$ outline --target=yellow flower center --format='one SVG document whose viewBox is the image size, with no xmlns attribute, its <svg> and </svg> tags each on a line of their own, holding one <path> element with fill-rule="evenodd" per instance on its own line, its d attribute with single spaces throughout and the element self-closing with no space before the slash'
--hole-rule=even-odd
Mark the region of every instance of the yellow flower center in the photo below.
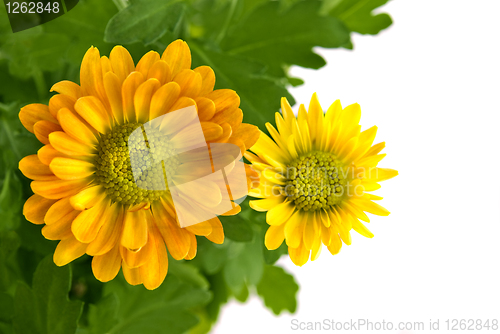
<svg viewBox="0 0 500 334">
<path fill-rule="evenodd" d="M 142 124 L 138 123 L 128 123 L 114 127 L 108 134 L 101 135 L 98 146 L 98 155 L 95 161 L 96 169 L 96 181 L 105 188 L 108 195 L 113 201 L 126 205 L 134 205 L 145 202 L 153 202 L 157 200 L 168 192 L 167 178 L 173 174 L 179 164 L 173 148 L 161 133 L 157 130 L 148 128 L 147 135 Z M 138 127 L 142 128 L 142 135 L 129 137 Z M 170 156 L 172 158 L 161 160 L 166 156 Z"/>
<path fill-rule="evenodd" d="M 287 166 L 285 194 L 289 199 L 293 201 L 297 208 L 306 211 L 313 211 L 331 207 L 337 204 L 342 200 L 347 182 L 343 172 L 343 164 L 334 154 L 321 152 L 312 152 L 308 154 L 300 157 Z"/>
</svg>

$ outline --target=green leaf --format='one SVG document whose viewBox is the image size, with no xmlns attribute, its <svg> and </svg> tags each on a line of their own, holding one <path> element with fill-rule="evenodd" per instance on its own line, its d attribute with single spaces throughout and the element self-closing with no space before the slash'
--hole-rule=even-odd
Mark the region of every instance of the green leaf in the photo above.
<svg viewBox="0 0 500 334">
<path fill-rule="evenodd" d="M 221 245 L 215 244 L 209 241 L 204 238 L 198 238 L 198 249 L 197 256 L 193 259 L 191 263 L 195 264 L 199 263 L 199 267 L 201 267 L 206 274 L 212 275 L 220 271 L 225 262 L 227 258 L 228 247 L 229 243 L 227 241 Z"/>
<path fill-rule="evenodd" d="M 387 3 L 389 0 L 326 0 L 322 12 L 329 13 L 330 16 L 335 17 L 343 21 L 349 30 L 363 34 L 370 34 L 375 35 L 392 24 L 392 19 L 388 14 L 384 13 L 373 15 L 373 11 L 377 8 Z"/>
<path fill-rule="evenodd" d="M 188 41 L 193 54 L 193 62 L 197 65 L 208 65 L 214 70 L 216 77 L 216 89 L 227 88 L 235 90 L 241 98 L 241 106 L 244 116 L 244 122 L 256 125 L 265 130 L 265 123 L 274 118 L 274 113 L 279 111 L 281 97 L 287 97 L 291 104 L 295 103 L 294 99 L 285 88 L 283 84 L 275 80 L 265 76 L 265 66 L 256 62 L 210 50 L 193 41 Z"/>
<path fill-rule="evenodd" d="M 262 277 L 264 262 L 261 245 L 262 241 L 256 238 L 252 243 L 239 243 L 235 242 L 231 243 L 229 250 L 229 257 L 223 269 L 224 278 L 226 283 L 235 295 L 241 295 L 246 287 L 246 285 L 256 285 Z"/>
<path fill-rule="evenodd" d="M 277 262 L 278 259 L 283 255 L 289 254 L 288 253 L 288 247 L 284 241 L 279 248 L 275 250 L 268 250 L 263 244 L 263 252 L 266 265 L 267 264 L 271 265 Z"/>
<path fill-rule="evenodd" d="M 116 14 L 109 22 L 106 28 L 105 35 L 105 41 L 112 43 L 130 43 L 141 42 L 147 45 L 156 41 L 168 32 L 175 32 L 182 20 L 185 4 L 177 0 L 135 0 L 128 6 Z"/>
<path fill-rule="evenodd" d="M 298 2 L 286 12 L 280 12 L 280 2 L 272 1 L 258 8 L 239 25 L 232 30 L 222 44 L 222 49 L 232 56 L 243 56 L 260 62 L 269 66 L 269 73 L 277 77 L 284 77 L 284 65 L 298 65 L 304 67 L 318 69 L 326 64 L 323 58 L 312 51 L 313 47 L 318 46 L 326 48 L 332 48 L 339 47 L 349 41 L 349 32 L 339 20 L 332 17 L 322 16 L 318 14 L 321 2 L 312 0 Z"/>
<path fill-rule="evenodd" d="M 249 242 L 253 240 L 254 232 L 250 225 L 248 221 L 239 215 L 233 216 L 220 216 L 219 218 L 223 226 L 225 236 L 230 239 L 235 241 L 244 242 Z"/>
<path fill-rule="evenodd" d="M 3 292 L 0 292 L 0 321 L 6 321 L 4 322 L 10 321 L 14 314 L 14 301 L 12 297 L 8 294 Z"/>
<path fill-rule="evenodd" d="M 51 256 L 47 256 L 39 265 L 35 273 L 33 280 L 33 289 L 22 282 L 19 283 L 15 295 L 15 315 L 13 319 L 14 327 L 17 333 L 28 334 L 68 334 L 75 333 L 78 319 L 82 311 L 83 303 L 79 301 L 70 301 L 68 298 L 68 291 L 70 287 L 71 277 L 70 266 L 58 267 L 53 263 Z"/>
<path fill-rule="evenodd" d="M 91 324 L 90 333 L 96 333 L 94 334 L 104 333 L 108 333 L 112 328 L 118 321 L 119 300 L 116 294 L 112 293 L 102 298 L 97 305 L 89 304 L 88 322 Z"/>
<path fill-rule="evenodd" d="M 20 181 L 15 174 L 11 170 L 7 170 L 6 178 L 0 183 L 0 231 L 12 230 L 17 228 L 20 223 L 22 215 L 21 212 L 22 204 L 22 186 Z"/>
<path fill-rule="evenodd" d="M 16 255 L 18 249 L 20 245 L 20 241 L 18 235 L 14 231 L 0 232 L 0 291 L 6 291 L 11 290 L 15 283 L 18 278 L 19 274 Z"/>
<path fill-rule="evenodd" d="M 2 48 L 2 52 L 9 61 L 9 72 L 22 79 L 25 79 L 35 75 L 42 71 L 53 71 L 59 68 L 62 64 L 62 59 L 57 55 L 64 54 L 69 43 L 69 37 L 63 34 L 44 33 L 42 28 L 39 26 L 34 28 L 22 31 L 8 36 L 5 44 Z"/>
<path fill-rule="evenodd" d="M 106 284 L 104 291 L 105 298 L 91 308 L 89 312 L 89 323 L 88 332 L 94 334 L 135 334 L 139 333 L 158 334 L 164 334 L 167 328 L 169 334 L 181 334 L 198 324 L 198 319 L 192 310 L 200 308 L 207 304 L 212 297 L 208 289 L 208 282 L 191 265 L 183 263 L 175 263 L 171 261 L 167 277 L 161 286 L 153 291 L 148 291 L 142 286 L 132 286 L 125 282 L 122 276 Z M 104 324 L 102 313 L 108 314 Z M 116 310 L 116 312 L 110 311 L 110 308 Z"/>
<path fill-rule="evenodd" d="M 262 278 L 257 286 L 257 293 L 263 298 L 265 305 L 273 311 L 276 315 L 280 314 L 283 310 L 287 310 L 294 314 L 297 304 L 296 297 L 299 287 L 292 276 L 279 267 L 275 266 L 265 266 L 264 273 Z"/>
<path fill-rule="evenodd" d="M 220 310 L 221 306 L 227 302 L 229 297 L 229 291 L 227 286 L 225 283 L 223 275 L 220 271 L 219 273 L 207 277 L 210 283 L 211 290 L 213 293 L 213 298 L 210 302 L 206 307 L 208 315 L 214 322 L 218 317 Z"/>
<path fill-rule="evenodd" d="M 64 46 L 64 52 L 60 54 L 52 55 L 56 58 L 64 57 L 74 65 L 79 66 L 86 51 L 92 46 L 98 47 L 102 55 L 109 55 L 110 50 L 114 45 L 104 42 L 104 31 L 109 20 L 117 13 L 117 9 L 114 5 L 112 1 L 92 0 L 80 0 L 77 6 L 59 18 L 43 25 L 44 29 L 48 32 L 56 34 L 63 34 L 70 37 L 70 42 Z M 75 73 L 78 74 L 78 67 Z M 55 83 L 56 80 L 50 83 Z M 57 79 L 62 80 L 63 78 Z"/>
</svg>

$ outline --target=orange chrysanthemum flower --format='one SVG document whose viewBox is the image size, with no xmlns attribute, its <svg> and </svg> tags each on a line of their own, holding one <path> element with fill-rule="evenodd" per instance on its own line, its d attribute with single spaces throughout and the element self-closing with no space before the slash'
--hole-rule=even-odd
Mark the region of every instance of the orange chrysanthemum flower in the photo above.
<svg viewBox="0 0 500 334">
<path fill-rule="evenodd" d="M 49 240 L 60 240 L 54 254 L 54 263 L 62 266 L 85 254 L 93 256 L 92 267 L 95 277 L 103 282 L 112 280 L 122 268 L 126 280 L 133 285 L 142 284 L 149 289 L 154 289 L 162 283 L 167 273 L 168 265 L 167 250 L 174 259 L 193 259 L 197 251 L 197 236 L 203 236 L 215 243 L 223 243 L 224 235 L 220 220 L 216 217 L 182 228 L 169 189 L 147 188 L 156 181 L 146 158 L 138 161 L 143 164 L 135 167 L 130 155 L 136 148 L 130 138 L 132 133 L 154 119 L 182 111 L 177 117 L 165 118 L 161 126 L 167 129 L 178 127 L 170 144 L 159 140 L 156 149 L 169 150 L 177 144 L 189 141 L 191 132 L 183 130 L 179 124 L 196 116 L 206 143 L 228 143 L 237 145 L 242 153 L 256 142 L 259 136 L 258 127 L 242 123 L 243 112 L 239 107 L 240 99 L 236 92 L 226 89 L 214 90 L 215 78 L 213 70 L 205 65 L 191 70 L 191 56 L 188 44 L 179 39 L 168 46 L 161 57 L 157 52 L 152 51 L 143 56 L 136 67 L 127 50 L 119 45 L 114 48 L 109 57 L 101 56 L 95 47 L 90 48 L 82 61 L 79 84 L 62 80 L 50 89 L 58 93 L 50 99 L 49 105 L 31 104 L 21 109 L 19 116 L 22 124 L 44 144 L 37 154 L 25 157 L 18 165 L 25 176 L 33 180 L 31 187 L 35 194 L 25 202 L 24 211 L 25 218 L 35 224 L 45 224 L 41 233 Z M 192 212 L 202 208 L 220 214 L 215 208 L 222 202 L 227 184 L 212 178 L 198 183 L 196 191 L 185 191 L 179 198 Z M 162 172 L 174 172 L 186 165 L 196 166 L 196 155 L 184 163 L 176 160 L 174 165 L 163 164 Z M 250 187 L 250 180 L 255 174 L 246 165 L 245 192 Z M 237 214 L 241 208 L 230 201 L 233 209 L 224 214 Z M 134 168 L 142 173 L 139 179 L 134 176 Z M 150 138 L 148 147 L 153 150 L 153 142 Z"/>
</svg>

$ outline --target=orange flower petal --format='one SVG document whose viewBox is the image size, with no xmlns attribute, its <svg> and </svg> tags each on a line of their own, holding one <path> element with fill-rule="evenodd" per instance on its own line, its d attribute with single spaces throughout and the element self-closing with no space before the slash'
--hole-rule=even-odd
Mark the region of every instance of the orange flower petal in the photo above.
<svg viewBox="0 0 500 334">
<path fill-rule="evenodd" d="M 106 93 L 109 99 L 112 114 L 114 119 L 120 124 L 124 122 L 123 110 L 122 101 L 122 85 L 117 75 L 112 72 L 108 72 L 104 77 L 104 85 Z"/>
<path fill-rule="evenodd" d="M 52 116 L 56 118 L 60 109 L 65 108 L 74 111 L 74 106 L 76 101 L 77 100 L 69 96 L 61 94 L 57 94 L 52 97 L 49 102 L 49 110 Z"/>
<path fill-rule="evenodd" d="M 58 179 L 50 169 L 47 165 L 43 164 L 39 159 L 37 155 L 30 155 L 23 158 L 19 163 L 19 168 L 24 175 L 29 178 L 33 180 L 47 181 L 50 180 L 56 180 Z"/>
<path fill-rule="evenodd" d="M 161 87 L 160 83 L 157 79 L 153 78 L 149 79 L 140 85 L 137 89 L 134 96 L 134 103 L 136 118 L 140 123 L 144 123 L 148 121 L 150 105 L 151 103 L 152 97 L 156 91 Z"/>
<path fill-rule="evenodd" d="M 49 136 L 49 141 L 52 146 L 58 151 L 64 154 L 71 156 L 89 156 L 95 154 L 96 152 L 95 148 L 82 143 L 73 138 L 64 132 L 60 131 L 55 131 L 57 132 L 52 132 Z"/>
<path fill-rule="evenodd" d="M 171 78 L 171 72 L 170 68 L 166 62 L 162 60 L 159 60 L 152 65 L 147 74 L 147 78 L 149 79 L 153 78 L 157 79 L 160 83 L 162 85 L 166 84 Z"/>
<path fill-rule="evenodd" d="M 74 236 L 67 239 L 60 241 L 57 246 L 53 256 L 54 263 L 58 266 L 63 266 L 80 257 L 85 254 L 85 250 L 87 246 L 86 244 L 79 242 Z"/>
<path fill-rule="evenodd" d="M 49 111 L 48 106 L 41 104 L 30 104 L 20 109 L 19 118 L 24 127 L 30 132 L 34 133 L 34 124 L 41 120 L 51 121 L 49 122 L 57 123 L 57 119 L 52 116 Z"/>
<path fill-rule="evenodd" d="M 164 242 L 159 232 L 151 225 L 149 236 L 149 238 L 151 245 L 151 251 L 149 260 L 144 265 L 139 268 L 141 276 L 142 277 L 144 286 L 149 290 L 155 289 L 161 285 L 167 275 L 168 269 L 168 257 Z"/>
<path fill-rule="evenodd" d="M 189 69 L 185 69 L 180 72 L 174 77 L 173 81 L 177 82 L 181 88 L 181 96 L 186 96 L 192 98 L 197 97 L 201 89 L 202 85 L 202 78 L 200 74 L 194 71 Z"/>
<path fill-rule="evenodd" d="M 154 51 L 150 51 L 144 55 L 138 63 L 136 67 L 136 71 L 141 73 L 145 79 L 146 77 L 147 79 L 150 68 L 156 63 L 156 62 L 160 60 L 160 57 L 158 53 Z"/>
<path fill-rule="evenodd" d="M 106 282 L 110 281 L 115 278 L 119 271 L 122 263 L 122 259 L 119 250 L 119 246 L 117 243 L 110 251 L 105 254 L 101 255 L 94 256 L 92 262 L 92 270 L 94 275 L 98 280 L 102 282 Z"/>
<path fill-rule="evenodd" d="M 127 248 L 134 250 L 139 249 L 144 246 L 147 242 L 147 221 L 151 218 L 147 216 L 151 214 L 144 212 L 147 210 L 139 210 L 134 212 L 127 212 L 125 213 L 123 230 L 121 240 L 121 245 Z"/>
<path fill-rule="evenodd" d="M 104 223 L 102 216 L 107 206 L 109 206 L 109 200 L 103 200 L 91 208 L 83 211 L 75 218 L 72 224 L 71 229 L 74 235 L 77 240 L 83 243 L 89 243 L 95 239 L 100 229 Z"/>
<path fill-rule="evenodd" d="M 199 97 L 195 99 L 196 104 L 198 108 L 198 114 L 200 121 L 206 121 L 211 120 L 215 113 L 215 105 L 213 101 L 207 98 L 203 97 Z"/>
<path fill-rule="evenodd" d="M 211 67 L 207 66 L 200 66 L 196 68 L 195 67 L 194 71 L 200 74 L 202 78 L 202 85 L 201 89 L 199 93 L 200 96 L 205 96 L 211 92 L 213 91 L 215 84 L 215 76 L 214 72 Z"/>
<path fill-rule="evenodd" d="M 161 58 L 162 60 L 166 61 L 170 68 L 172 73 L 173 78 L 178 73 L 184 69 L 191 69 L 191 55 L 190 50 L 186 42 L 179 39 L 175 41 L 168 45 Z"/>
<path fill-rule="evenodd" d="M 135 68 L 133 60 L 130 54 L 124 47 L 120 46 L 115 46 L 112 50 L 110 54 L 109 60 L 113 71 L 118 77 L 121 84 L 126 78 Z"/>
<path fill-rule="evenodd" d="M 34 129 L 34 133 L 37 138 L 41 143 L 45 144 L 49 144 L 49 140 L 48 138 L 50 134 L 56 131 L 62 131 L 62 130 L 61 126 L 55 123 L 49 121 L 43 120 L 36 122 L 33 128 Z"/>
<path fill-rule="evenodd" d="M 79 98 L 81 97 L 81 89 L 79 85 L 71 81 L 65 80 L 64 80 L 55 84 L 51 87 L 50 92 L 56 91 L 56 92 L 72 97 L 75 101 Z"/>
<path fill-rule="evenodd" d="M 59 199 L 64 197 L 71 196 L 77 193 L 91 182 L 91 179 L 85 178 L 87 179 L 69 180 L 40 181 L 33 181 L 31 184 L 31 188 L 34 193 L 50 199 Z"/>
<path fill-rule="evenodd" d="M 87 96 L 81 98 L 76 102 L 75 107 L 76 112 L 95 129 L 101 133 L 106 133 L 111 127 L 111 119 L 109 114 L 105 107 L 99 99 L 94 96 Z"/>
<path fill-rule="evenodd" d="M 68 134 L 75 139 L 81 142 L 90 146 L 94 146 L 98 143 L 96 136 L 92 130 L 94 129 L 88 125 L 88 123 L 75 113 L 68 109 L 64 108 L 59 111 L 58 115 L 58 119 L 60 123 L 62 129 Z"/>
<path fill-rule="evenodd" d="M 84 178 L 91 175 L 95 173 L 95 167 L 92 163 L 80 160 L 60 157 L 56 157 L 51 161 L 50 166 L 50 170 L 59 178 L 65 180 L 72 180 L 77 179 Z"/>
<path fill-rule="evenodd" d="M 44 218 L 46 214 L 49 209 L 56 201 L 54 200 L 48 199 L 34 193 L 25 203 L 23 209 L 23 214 L 27 220 L 34 224 L 44 224 Z"/>
<path fill-rule="evenodd" d="M 134 98 L 136 91 L 141 84 L 145 82 L 144 77 L 140 72 L 133 72 L 124 80 L 122 88 L 122 98 L 123 112 L 125 121 L 131 122 L 135 122 L 137 121 L 134 104 Z"/>
<path fill-rule="evenodd" d="M 152 120 L 158 117 L 167 113 L 177 100 L 180 94 L 180 89 L 179 85 L 175 82 L 170 82 L 164 85 L 157 90 L 152 97 L 150 106 L 149 119 Z"/>
</svg>

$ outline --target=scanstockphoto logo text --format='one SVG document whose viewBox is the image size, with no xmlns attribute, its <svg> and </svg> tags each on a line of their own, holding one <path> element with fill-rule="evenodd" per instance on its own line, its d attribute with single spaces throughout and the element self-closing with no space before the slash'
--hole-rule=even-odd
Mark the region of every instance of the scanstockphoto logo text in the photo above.
<svg viewBox="0 0 500 334">
<path fill-rule="evenodd" d="M 290 325 L 290 329 L 294 331 L 336 331 L 340 332 L 351 331 L 391 331 L 395 330 L 404 331 L 439 331 L 443 330 L 448 331 L 498 332 L 499 328 L 499 319 L 492 319 L 488 318 L 484 319 L 475 319 L 471 318 L 463 319 L 430 319 L 427 321 L 388 321 L 384 319 L 378 321 L 374 321 L 364 318 L 352 319 L 341 321 L 337 321 L 333 319 L 324 319 L 320 321 L 301 321 L 298 319 L 292 319 Z"/>
</svg>

